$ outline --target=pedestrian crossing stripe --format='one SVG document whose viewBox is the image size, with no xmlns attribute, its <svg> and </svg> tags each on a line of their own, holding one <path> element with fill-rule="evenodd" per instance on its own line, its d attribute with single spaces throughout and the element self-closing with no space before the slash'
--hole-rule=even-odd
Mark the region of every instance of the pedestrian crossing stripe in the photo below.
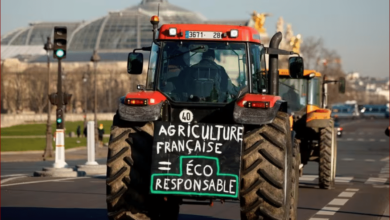
<svg viewBox="0 0 390 220">
<path fill-rule="evenodd" d="M 388 179 L 390 178 L 376 177 L 370 177 L 363 183 L 368 184 L 382 184 L 380 185 L 388 184 Z M 314 182 L 316 179 L 318 182 L 318 175 L 303 175 L 303 176 L 299 178 L 299 181 L 304 183 L 305 182 Z M 335 177 L 335 182 L 338 183 L 349 183 L 355 178 L 350 176 L 349 176 L 347 177 Z M 359 181 L 360 183 L 360 180 Z"/>
</svg>

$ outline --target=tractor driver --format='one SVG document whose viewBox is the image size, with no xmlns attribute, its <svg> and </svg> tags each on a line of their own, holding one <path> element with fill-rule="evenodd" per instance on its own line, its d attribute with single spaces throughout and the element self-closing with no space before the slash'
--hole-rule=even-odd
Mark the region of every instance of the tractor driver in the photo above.
<svg viewBox="0 0 390 220">
<path fill-rule="evenodd" d="M 210 91 L 205 92 L 203 88 L 202 91 L 198 91 L 201 89 L 194 85 L 195 81 L 200 78 L 205 78 L 209 79 L 212 84 L 208 84 L 208 89 L 215 87 L 219 96 L 219 101 L 224 97 L 228 90 L 228 81 L 229 77 L 224 68 L 215 62 L 215 53 L 213 49 L 209 49 L 202 54 L 202 58 L 200 62 L 182 71 L 182 72 L 179 76 L 181 82 L 185 82 L 181 85 L 184 87 L 182 91 L 187 91 L 191 94 L 199 95 L 200 94 L 206 94 L 204 93 L 210 94 Z"/>
<path fill-rule="evenodd" d="M 282 95 L 283 100 L 286 100 L 289 108 L 292 111 L 300 110 L 300 98 L 298 93 L 296 92 L 295 91 L 295 87 L 294 85 L 290 85 L 288 91 Z"/>
</svg>

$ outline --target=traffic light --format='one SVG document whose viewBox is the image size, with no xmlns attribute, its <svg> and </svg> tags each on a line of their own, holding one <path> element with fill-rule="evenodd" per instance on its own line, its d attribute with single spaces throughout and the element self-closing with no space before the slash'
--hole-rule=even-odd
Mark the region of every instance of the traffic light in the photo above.
<svg viewBox="0 0 390 220">
<path fill-rule="evenodd" d="M 57 129 L 63 129 L 64 127 L 64 120 L 63 115 L 64 117 L 63 111 L 62 109 L 57 107 L 57 111 L 56 114 L 57 116 L 56 121 Z"/>
<path fill-rule="evenodd" d="M 67 27 L 61 27 L 58 26 L 54 27 L 54 38 L 53 57 L 56 59 L 62 59 L 66 58 L 67 40 Z"/>
</svg>

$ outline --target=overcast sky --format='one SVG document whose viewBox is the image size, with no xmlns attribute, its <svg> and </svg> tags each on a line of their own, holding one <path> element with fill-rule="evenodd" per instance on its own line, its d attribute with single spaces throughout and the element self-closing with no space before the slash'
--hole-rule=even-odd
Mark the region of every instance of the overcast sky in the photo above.
<svg viewBox="0 0 390 220">
<path fill-rule="evenodd" d="M 291 23 L 295 35 L 300 33 L 304 38 L 311 36 L 323 38 L 326 47 L 337 51 L 342 58 L 344 71 L 348 72 L 355 71 L 365 76 L 389 77 L 389 0 L 265 0 L 167 0 L 172 4 L 201 13 L 207 18 L 214 20 L 249 19 L 252 11 L 254 10 L 273 14 L 266 21 L 265 27 L 270 35 L 275 32 L 277 19 L 282 16 L 286 23 Z M 139 4 L 142 0 L 29 0 L 1 0 L 1 35 L 18 28 L 28 26 L 29 22 L 40 21 L 74 21 L 89 20 L 100 17 L 105 16 L 109 10 L 120 10 L 133 5 Z"/>
</svg>

